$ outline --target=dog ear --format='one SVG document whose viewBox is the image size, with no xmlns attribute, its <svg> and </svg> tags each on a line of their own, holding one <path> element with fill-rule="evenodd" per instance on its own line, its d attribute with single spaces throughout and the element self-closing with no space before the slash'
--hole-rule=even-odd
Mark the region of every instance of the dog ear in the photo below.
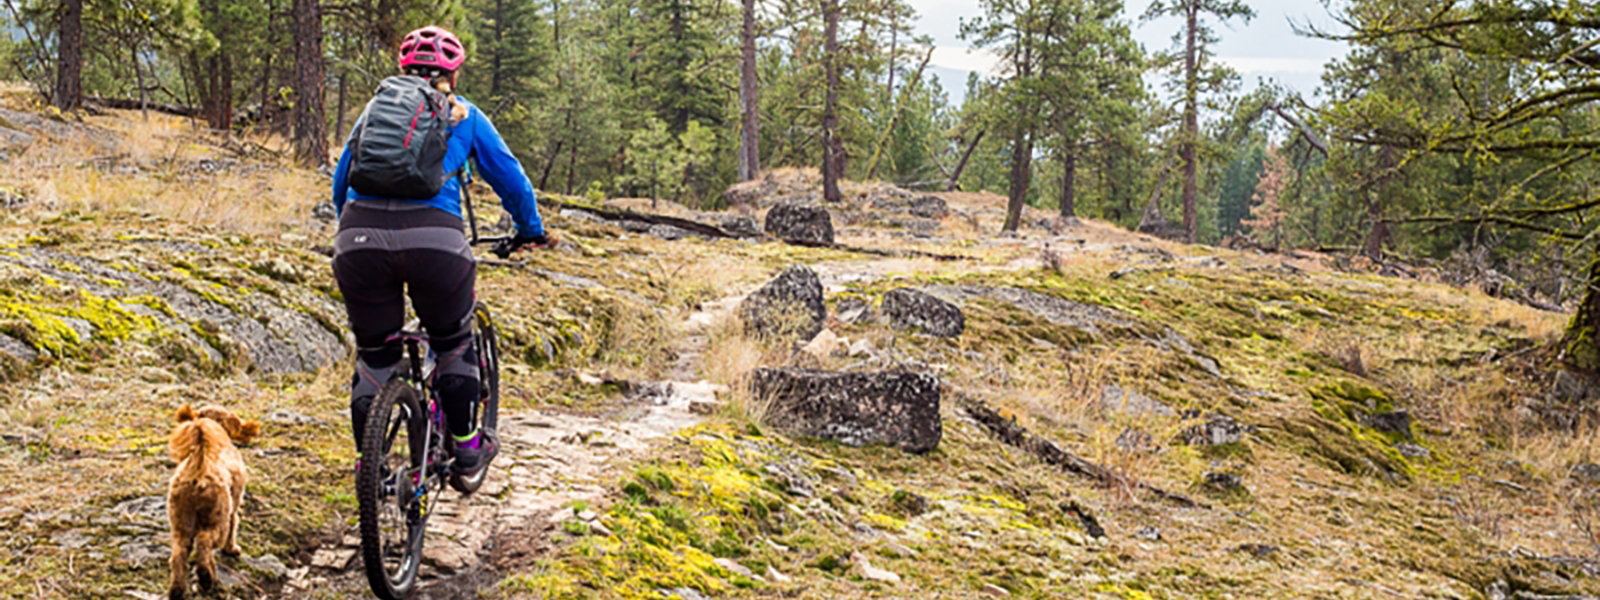
<svg viewBox="0 0 1600 600">
<path fill-rule="evenodd" d="M 254 420 L 246 420 L 241 423 L 237 436 L 235 436 L 235 441 L 240 444 L 247 444 L 261 434 L 261 422 Z"/>
<path fill-rule="evenodd" d="M 186 403 L 180 407 L 176 413 L 176 422 L 181 423 L 191 421 L 197 418 L 197 414 L 191 405 Z"/>
</svg>

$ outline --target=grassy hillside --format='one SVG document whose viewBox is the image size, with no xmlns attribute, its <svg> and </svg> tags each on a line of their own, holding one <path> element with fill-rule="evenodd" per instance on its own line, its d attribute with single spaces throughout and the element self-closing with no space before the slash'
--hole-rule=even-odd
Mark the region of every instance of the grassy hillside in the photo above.
<svg viewBox="0 0 1600 600">
<path fill-rule="evenodd" d="M 703 379 L 730 386 L 725 405 L 696 424 L 638 449 L 580 445 L 528 447 L 495 464 L 513 482 L 542 461 L 600 456 L 582 499 L 483 525 L 510 535 L 473 549 L 484 566 L 469 579 L 442 573 L 435 593 L 514 598 L 635 598 L 692 597 L 1489 598 L 1491 591 L 1597 595 L 1594 485 L 1572 469 L 1596 461 L 1592 401 L 1558 399 L 1550 354 L 1566 317 L 1432 282 L 1334 270 L 1321 255 L 1259 255 L 1157 241 L 1090 220 L 1073 228 L 996 237 L 1001 199 L 977 194 L 945 194 L 954 213 L 918 235 L 870 207 L 881 186 L 857 185 L 840 242 L 894 252 L 875 254 L 735 240 L 657 239 L 574 213 L 544 212 L 565 247 L 481 267 L 478 294 L 502 319 L 507 409 L 532 423 L 572 414 L 625 429 L 640 424 L 642 382 Z M 172 413 L 181 403 L 219 402 L 267 425 L 245 456 L 254 474 L 241 537 L 248 561 L 229 561 L 228 597 L 361 597 L 359 575 L 342 565 L 315 565 L 319 553 L 339 546 L 354 516 L 346 405 L 350 344 L 325 254 L 334 225 L 313 215 L 327 178 L 280 165 L 273 140 L 220 142 L 178 120 L 124 113 L 54 121 L 11 99 L 0 125 L 34 137 L 0 165 L 6 204 L 0 224 L 0 482 L 0 596 L 110 599 L 163 591 L 166 517 L 157 503 L 173 466 L 164 453 Z M 943 383 L 944 441 L 926 456 L 783 436 L 763 421 L 763 406 L 740 390 L 751 368 L 792 364 L 843 370 L 910 368 L 936 373 Z M 824 281 L 840 352 L 814 356 L 785 343 L 749 338 L 719 307 L 793 262 L 812 265 Z M 967 330 L 955 339 L 914 334 L 872 320 L 840 322 L 837 307 L 907 286 L 960 304 Z M 1075 475 L 999 439 L 983 418 L 993 414 L 1106 470 L 1098 478 Z M 1231 419 L 1243 435 L 1225 444 L 1194 443 L 1193 429 Z M 1409 427 L 1384 429 L 1381 414 L 1409 410 Z M 647 202 L 617 199 L 611 206 L 644 211 Z M 805 185 L 805 173 L 781 172 L 787 185 Z M 478 214 L 496 214 L 483 189 Z M 947 262 L 906 252 L 961 256 Z"/>
</svg>

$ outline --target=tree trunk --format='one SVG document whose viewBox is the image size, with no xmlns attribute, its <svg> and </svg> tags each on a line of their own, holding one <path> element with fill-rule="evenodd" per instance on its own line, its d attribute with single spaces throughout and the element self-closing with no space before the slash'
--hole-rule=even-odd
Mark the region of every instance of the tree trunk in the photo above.
<svg viewBox="0 0 1600 600">
<path fill-rule="evenodd" d="M 1183 224 L 1186 240 L 1190 243 L 1196 242 L 1197 224 L 1197 207 L 1198 183 L 1197 179 L 1198 109 L 1198 93 L 1197 48 L 1199 0 L 1185 0 L 1187 5 L 1186 42 L 1184 62 L 1185 89 L 1181 154 L 1184 164 L 1182 196 L 1183 208 Z"/>
<path fill-rule="evenodd" d="M 503 88 L 503 72 L 502 61 L 504 52 L 503 39 L 504 19 L 505 21 L 504 0 L 495 0 L 493 16 L 493 31 L 494 51 L 491 67 L 491 82 L 489 98 L 499 98 Z"/>
<path fill-rule="evenodd" d="M 837 142 L 838 111 L 838 90 L 840 83 L 838 59 L 839 49 L 838 38 L 839 0 L 823 0 L 823 9 L 825 20 L 825 32 L 824 51 L 826 67 L 826 88 L 823 118 L 823 166 L 824 202 L 837 203 L 843 201 L 838 184 L 841 163 L 840 148 Z"/>
<path fill-rule="evenodd" d="M 548 181 L 553 170 L 555 164 L 561 155 L 562 148 L 565 140 L 557 140 L 556 144 L 550 155 L 542 172 L 537 189 L 544 190 L 548 190 Z"/>
<path fill-rule="evenodd" d="M 322 27 L 320 5 L 317 0 L 293 0 L 292 11 L 294 26 L 295 70 L 294 140 L 296 160 L 305 167 L 316 168 L 326 165 L 328 149 L 324 112 L 323 79 Z"/>
<path fill-rule="evenodd" d="M 1017 119 L 1010 170 L 1007 213 L 1002 231 L 1014 232 L 1018 229 L 1031 177 L 1032 139 L 1030 133 L 1032 122 L 1032 104 L 1024 100 L 1025 104 L 1020 109 L 1020 118 Z M 1026 81 L 1032 74 L 1031 36 L 1024 32 L 1021 42 L 1022 46 L 1021 62 L 1018 66 L 1016 78 Z"/>
<path fill-rule="evenodd" d="M 83 55 L 82 26 L 83 0 L 63 0 L 59 7 L 60 21 L 58 35 L 58 68 L 54 91 L 54 103 L 57 108 L 64 111 L 73 109 L 79 106 L 82 100 L 81 77 Z"/>
<path fill-rule="evenodd" d="M 569 162 L 566 182 L 565 193 L 568 195 L 572 195 L 575 187 L 576 173 L 576 163 L 578 155 L 579 145 L 575 143 L 569 147 Z"/>
<path fill-rule="evenodd" d="M 348 70 L 343 70 L 338 77 L 338 82 L 337 101 L 336 108 L 337 112 L 336 119 L 336 125 L 333 134 L 341 139 L 349 134 L 344 128 L 346 113 L 347 85 Z"/>
<path fill-rule="evenodd" d="M 1078 157 L 1075 149 L 1068 148 L 1063 160 L 1063 168 L 1062 193 L 1060 201 L 1060 218 L 1065 219 L 1075 218 L 1075 179 Z"/>
<path fill-rule="evenodd" d="M 1153 233 L 1166 228 L 1168 223 L 1161 212 L 1159 202 L 1165 187 L 1172 162 L 1172 158 L 1169 154 L 1159 174 L 1157 183 L 1147 203 L 1136 230 L 1141 233 Z"/>
<path fill-rule="evenodd" d="M 886 89 L 884 99 L 885 103 L 895 101 L 894 89 L 895 85 L 895 72 L 898 49 L 898 39 L 897 14 L 891 0 L 884 4 L 890 15 L 891 43 L 888 57 Z"/>
<path fill-rule="evenodd" d="M 1382 248 L 1388 243 L 1389 231 L 1384 209 L 1387 185 L 1391 176 L 1390 169 L 1394 168 L 1394 147 L 1384 146 L 1378 150 L 1377 162 L 1379 179 L 1375 190 L 1367 200 L 1367 219 L 1372 226 L 1363 245 L 1362 253 L 1373 260 L 1382 262 Z"/>
<path fill-rule="evenodd" d="M 895 99 L 888 119 L 874 147 L 865 179 L 869 181 L 875 179 L 882 155 L 890 142 L 893 131 L 899 120 L 903 107 L 911 101 L 911 96 L 920 82 L 923 74 L 935 47 L 930 46 L 927 53 L 912 77 L 906 84 L 900 98 Z"/>
<path fill-rule="evenodd" d="M 759 105 L 756 63 L 756 39 L 755 0 L 743 0 L 743 22 L 741 36 L 740 99 L 743 123 L 740 134 L 739 181 L 751 181 L 760 174 L 759 147 Z"/>
<path fill-rule="evenodd" d="M 138 101 L 141 113 L 141 119 L 147 121 L 149 115 L 148 106 L 147 91 L 144 82 L 143 71 L 140 66 L 137 45 L 130 45 L 130 53 L 131 65 L 135 73 L 136 84 L 139 89 Z"/>
<path fill-rule="evenodd" d="M 1589 374 L 1600 373 L 1600 254 L 1591 260 L 1588 268 L 1585 292 L 1575 315 L 1569 323 L 1563 342 L 1562 360 L 1568 368 Z"/>
<path fill-rule="evenodd" d="M 1019 125 L 1017 136 L 1013 144 L 1013 150 L 1010 168 L 1010 182 L 1006 217 L 1002 231 L 1018 231 L 1031 175 L 1032 140 L 1025 126 Z"/>
<path fill-rule="evenodd" d="M 959 187 L 959 178 L 967 165 L 972 154 L 987 132 L 986 130 L 980 130 L 968 145 L 957 164 L 951 173 L 946 187 L 946 191 L 956 191 Z"/>
</svg>

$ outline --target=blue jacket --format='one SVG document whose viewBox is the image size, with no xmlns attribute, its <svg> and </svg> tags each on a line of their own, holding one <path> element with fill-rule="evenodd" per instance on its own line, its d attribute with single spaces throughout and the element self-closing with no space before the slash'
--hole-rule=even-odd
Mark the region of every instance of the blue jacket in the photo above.
<svg viewBox="0 0 1600 600">
<path fill-rule="evenodd" d="M 446 173 L 453 173 L 462 169 L 471 155 L 476 157 L 482 175 L 500 198 L 502 205 L 512 216 L 518 233 L 525 236 L 540 236 L 545 234 L 537 208 L 536 195 L 522 167 L 488 117 L 475 106 L 458 96 L 456 101 L 468 106 L 468 116 L 452 126 L 443 168 Z M 333 176 L 332 203 L 340 215 L 346 201 L 376 200 L 385 199 L 361 194 L 349 188 L 348 177 L 352 154 L 351 144 L 347 141 Z M 449 177 L 436 197 L 424 200 L 415 200 L 462 218 L 459 177 Z"/>
</svg>

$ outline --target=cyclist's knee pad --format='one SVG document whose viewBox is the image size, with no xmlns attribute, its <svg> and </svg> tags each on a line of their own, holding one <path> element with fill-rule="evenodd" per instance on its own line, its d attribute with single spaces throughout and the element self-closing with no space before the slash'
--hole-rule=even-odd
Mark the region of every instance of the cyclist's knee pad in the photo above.
<svg viewBox="0 0 1600 600">
<path fill-rule="evenodd" d="M 456 377 L 469 378 L 475 381 L 479 378 L 478 366 L 478 354 L 475 345 L 470 336 L 463 336 L 447 343 L 436 344 L 434 348 L 438 355 L 438 362 L 436 368 L 436 372 L 441 379 L 448 377 Z M 441 384 L 440 390 L 444 389 Z"/>
<path fill-rule="evenodd" d="M 368 402 L 379 393 L 382 387 L 394 375 L 396 368 L 394 364 L 381 368 L 371 367 L 365 359 L 359 359 L 357 363 L 351 386 L 352 403 L 359 398 L 367 398 Z"/>
</svg>

